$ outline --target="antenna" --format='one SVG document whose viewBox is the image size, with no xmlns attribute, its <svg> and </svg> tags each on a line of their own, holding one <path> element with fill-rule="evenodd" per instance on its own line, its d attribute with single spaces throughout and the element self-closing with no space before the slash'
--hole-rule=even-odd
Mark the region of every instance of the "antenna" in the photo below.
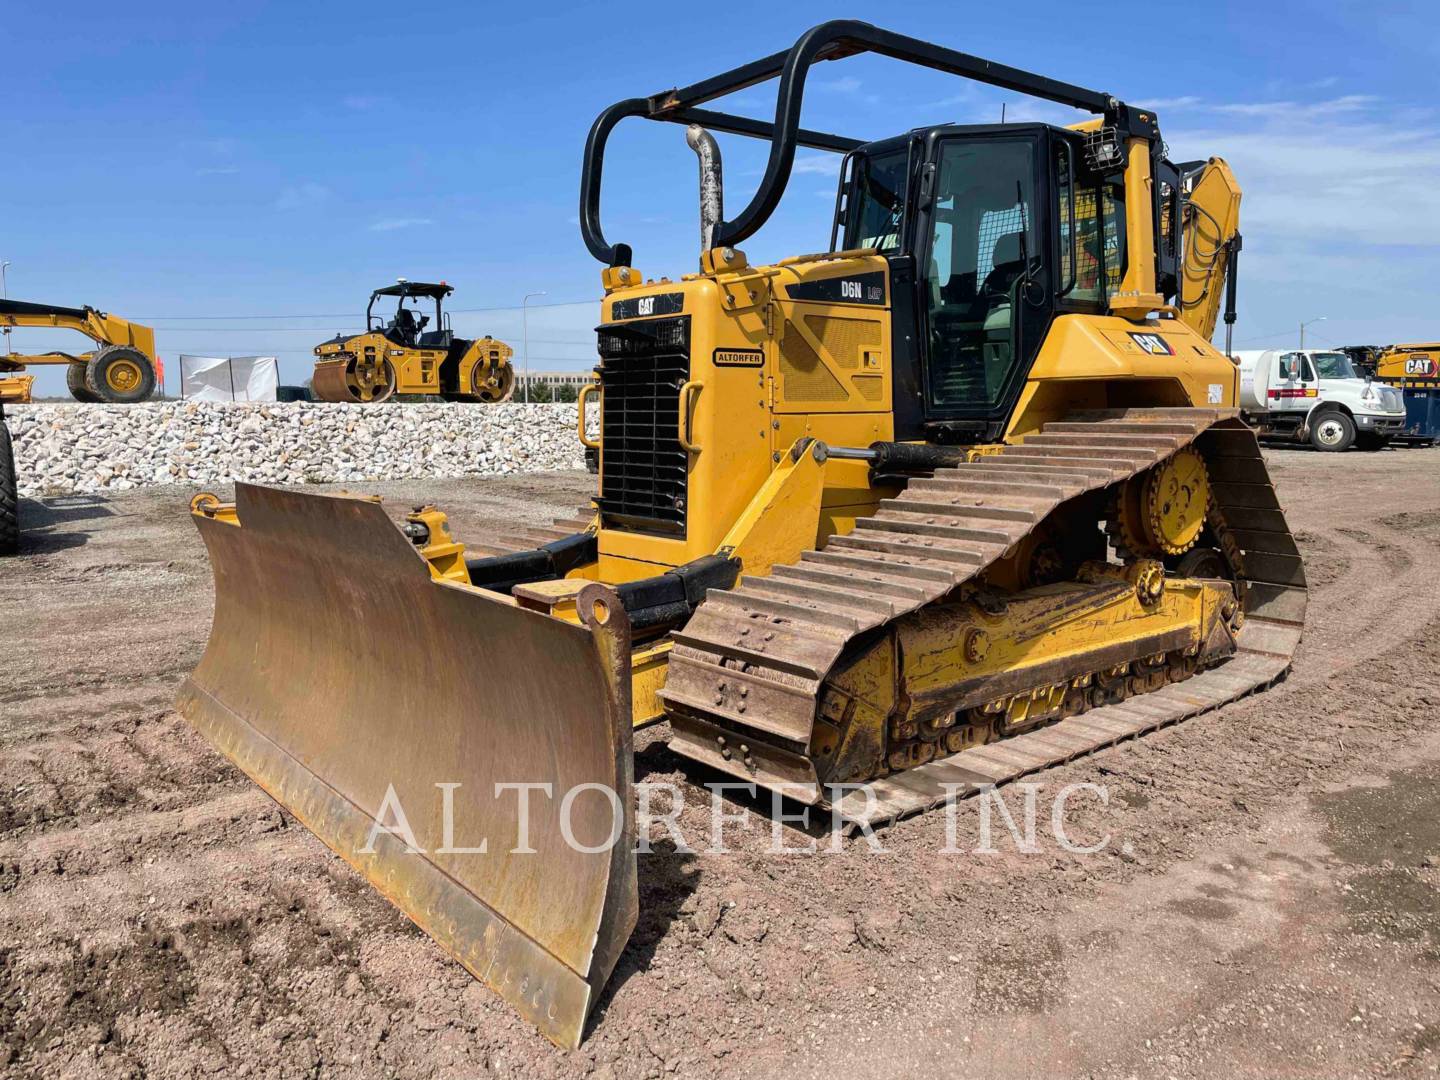
<svg viewBox="0 0 1440 1080">
<path fill-rule="evenodd" d="M 1006 103 L 1002 101 L 1001 114 L 1000 121 L 1002 124 L 1005 123 L 1006 113 Z"/>
</svg>

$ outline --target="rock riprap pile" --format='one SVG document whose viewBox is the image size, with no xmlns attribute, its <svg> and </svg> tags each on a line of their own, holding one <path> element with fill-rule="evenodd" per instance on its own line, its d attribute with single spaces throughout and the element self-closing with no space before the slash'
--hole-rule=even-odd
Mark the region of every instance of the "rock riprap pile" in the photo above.
<svg viewBox="0 0 1440 1080">
<path fill-rule="evenodd" d="M 13 438 L 22 495 L 99 492 L 162 484 L 207 484 L 238 480 L 282 484 L 486 475 L 584 468 L 583 450 L 576 433 L 576 407 L 572 404 L 517 404 L 405 403 L 374 405 L 283 403 L 213 403 L 166 401 L 126 406 L 73 404 L 12 406 L 4 413 Z"/>
</svg>

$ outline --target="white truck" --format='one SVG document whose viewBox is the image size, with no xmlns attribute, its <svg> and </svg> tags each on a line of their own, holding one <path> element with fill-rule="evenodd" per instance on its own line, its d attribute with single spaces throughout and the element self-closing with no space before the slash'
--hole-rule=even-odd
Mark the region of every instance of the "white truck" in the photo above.
<svg viewBox="0 0 1440 1080">
<path fill-rule="evenodd" d="M 1308 443 L 1323 451 L 1343 451 L 1353 444 L 1362 449 L 1380 449 L 1405 427 L 1406 411 L 1401 391 L 1358 374 L 1346 353 L 1329 350 L 1273 350 L 1238 351 L 1233 357 L 1240 369 L 1240 404 L 1244 417 L 1262 437 L 1285 438 Z"/>
</svg>

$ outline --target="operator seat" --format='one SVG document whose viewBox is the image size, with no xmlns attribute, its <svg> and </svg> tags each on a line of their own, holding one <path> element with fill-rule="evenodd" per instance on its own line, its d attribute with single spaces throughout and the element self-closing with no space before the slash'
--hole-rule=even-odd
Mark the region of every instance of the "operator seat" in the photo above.
<svg viewBox="0 0 1440 1080">
<path fill-rule="evenodd" d="M 986 393 L 989 400 L 996 400 L 998 393 L 1010 370 L 1012 359 L 1012 290 L 1025 268 L 1019 231 L 999 236 L 992 253 L 993 268 L 986 277 L 981 293 L 989 308 L 984 318 L 982 352 Z"/>
<path fill-rule="evenodd" d="M 413 346 L 416 340 L 417 328 L 415 313 L 411 310 L 402 307 L 397 312 L 387 333 L 387 337 L 399 344 L 406 346 Z"/>
<path fill-rule="evenodd" d="M 1008 297 L 1011 287 L 1024 269 L 1019 232 L 1002 234 L 996 242 L 991 255 L 992 269 L 987 275 L 982 288 L 982 294 L 993 297 L 1000 296 Z"/>
</svg>

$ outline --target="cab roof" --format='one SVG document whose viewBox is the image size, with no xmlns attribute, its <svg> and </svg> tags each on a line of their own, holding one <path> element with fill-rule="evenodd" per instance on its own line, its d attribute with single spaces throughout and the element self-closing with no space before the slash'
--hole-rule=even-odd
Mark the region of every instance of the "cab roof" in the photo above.
<svg viewBox="0 0 1440 1080">
<path fill-rule="evenodd" d="M 391 296 L 408 297 L 412 296 L 441 299 L 453 293 L 454 288 L 443 282 L 431 283 L 408 281 L 401 281 L 396 284 L 375 289 L 372 295 L 376 297 L 383 296 Z"/>
</svg>

